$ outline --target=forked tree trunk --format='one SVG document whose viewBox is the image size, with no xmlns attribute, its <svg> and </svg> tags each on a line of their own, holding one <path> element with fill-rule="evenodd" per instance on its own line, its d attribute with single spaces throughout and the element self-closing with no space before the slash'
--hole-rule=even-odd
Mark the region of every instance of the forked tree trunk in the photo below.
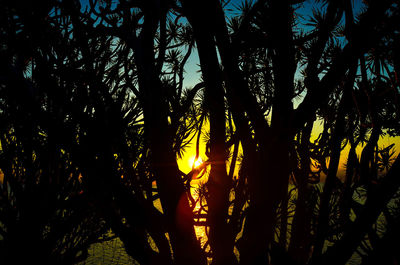
<svg viewBox="0 0 400 265">
<path fill-rule="evenodd" d="M 337 174 L 339 165 L 342 141 L 344 137 L 345 123 L 345 117 L 348 113 L 351 102 L 351 96 L 357 68 L 357 60 L 355 60 L 349 72 L 349 74 L 343 89 L 344 90 L 342 98 L 340 102 L 336 117 L 336 124 L 332 136 L 330 150 L 331 148 L 331 153 L 329 163 L 328 175 L 327 175 L 321 199 L 315 243 L 311 262 L 317 264 L 318 264 L 320 259 L 329 227 L 329 217 L 331 196 L 334 189 L 334 186 L 337 181 Z"/>
<path fill-rule="evenodd" d="M 308 180 L 310 172 L 310 168 L 311 162 L 309 148 L 311 133 L 313 126 L 314 120 L 312 118 L 301 132 L 301 139 L 299 149 L 300 163 L 300 167 L 298 174 L 296 174 L 296 182 L 298 191 L 297 200 L 292 226 L 291 236 L 289 250 L 291 257 L 300 264 L 305 264 L 309 257 L 310 240 L 311 234 L 310 235 L 311 223 L 311 209 L 307 209 L 307 202 L 309 194 Z"/>
<path fill-rule="evenodd" d="M 345 230 L 342 238 L 322 256 L 321 264 L 336 265 L 346 264 L 346 263 L 364 238 L 365 235 L 371 228 L 384 208 L 398 190 L 400 186 L 400 178 L 398 177 L 400 173 L 400 156 L 398 156 L 392 166 L 390 170 L 379 185 L 379 186 L 376 190 L 372 192 L 367 201 L 360 214 L 354 222 Z"/>
<path fill-rule="evenodd" d="M 162 89 L 159 74 L 155 72 L 155 59 L 153 47 L 154 43 L 155 31 L 157 27 L 158 21 L 157 17 L 149 11 L 145 13 L 143 29 L 138 39 L 134 43 L 129 43 L 133 48 L 138 69 L 138 78 L 140 91 L 143 96 L 143 107 L 145 136 L 150 148 L 151 154 L 151 162 L 152 170 L 155 176 L 162 206 L 166 217 L 169 234 L 176 264 L 182 265 L 191 264 L 205 264 L 206 260 L 202 253 L 194 231 L 193 220 L 193 216 L 180 174 L 175 155 L 172 148 L 172 139 L 168 125 L 168 106 L 164 91 Z M 156 3 L 151 3 L 149 8 L 156 8 Z"/>
<path fill-rule="evenodd" d="M 207 185 L 209 194 L 208 203 L 208 221 L 210 228 L 209 238 L 210 244 L 213 254 L 213 264 L 225 265 L 238 263 L 233 253 L 233 241 L 228 228 L 227 222 L 229 202 L 229 194 L 232 184 L 232 180 L 228 177 L 225 164 L 227 151 L 225 148 L 225 115 L 224 90 L 222 86 L 222 78 L 217 55 L 211 21 L 215 13 L 215 9 L 212 1 L 203 1 L 201 4 L 190 1 L 183 1 L 183 6 L 189 21 L 193 28 L 196 40 L 202 72 L 205 83 L 205 98 L 207 109 L 210 114 L 210 149 L 211 171 Z M 203 15 L 210 12 L 210 19 L 205 21 Z"/>
</svg>

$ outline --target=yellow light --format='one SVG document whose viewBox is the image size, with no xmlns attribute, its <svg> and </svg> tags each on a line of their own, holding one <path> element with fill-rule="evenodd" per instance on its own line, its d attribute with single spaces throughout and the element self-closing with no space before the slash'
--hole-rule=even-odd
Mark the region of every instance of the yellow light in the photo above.
<svg viewBox="0 0 400 265">
<path fill-rule="evenodd" d="M 199 167 L 203 162 L 201 158 L 198 158 L 194 163 L 195 167 Z"/>
<path fill-rule="evenodd" d="M 196 157 L 194 156 L 189 159 L 189 163 L 190 167 L 192 167 L 196 168 L 200 166 L 203 162 L 202 158 L 200 156 L 196 161 L 195 159 Z"/>
</svg>

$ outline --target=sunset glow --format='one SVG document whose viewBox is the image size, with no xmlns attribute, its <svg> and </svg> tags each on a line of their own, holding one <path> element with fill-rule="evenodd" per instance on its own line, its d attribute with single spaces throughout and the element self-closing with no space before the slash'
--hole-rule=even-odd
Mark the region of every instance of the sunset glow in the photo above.
<svg viewBox="0 0 400 265">
<path fill-rule="evenodd" d="M 190 167 L 193 168 L 191 167 L 195 168 L 199 167 L 203 162 L 202 158 L 200 156 L 196 161 L 195 159 L 196 157 L 194 156 L 192 157 L 188 160 L 188 162 Z"/>
</svg>

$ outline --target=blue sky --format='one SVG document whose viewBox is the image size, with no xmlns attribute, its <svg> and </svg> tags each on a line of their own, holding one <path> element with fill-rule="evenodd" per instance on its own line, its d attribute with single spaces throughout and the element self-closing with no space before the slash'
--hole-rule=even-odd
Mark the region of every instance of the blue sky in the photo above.
<svg viewBox="0 0 400 265">
<path fill-rule="evenodd" d="M 200 73 L 196 73 L 200 70 L 198 57 L 197 56 L 197 52 L 194 51 L 190 57 L 185 68 L 186 73 L 185 78 L 184 86 L 193 86 L 199 82 Z M 309 18 L 312 14 L 312 10 L 316 9 L 320 10 L 324 5 L 323 1 L 306 0 L 304 3 L 298 5 L 299 9 L 298 8 L 297 12 L 302 15 L 304 19 L 303 23 L 306 23 Z M 237 15 L 241 14 L 239 13 L 238 8 L 244 0 L 231 0 L 225 7 L 225 12 L 228 17 Z M 354 14 L 358 15 L 365 6 L 363 3 L 363 0 L 352 0 L 352 4 L 354 9 Z M 300 23 L 299 27 L 306 31 L 310 28 L 303 24 L 301 24 Z M 250 2 L 255 2 L 255 0 L 246 0 Z"/>
<path fill-rule="evenodd" d="M 191 56 L 189 58 L 185 67 L 185 74 L 184 87 L 192 87 L 197 84 L 200 80 L 199 65 L 199 61 L 196 49 L 193 49 Z M 302 15 L 305 20 L 304 23 L 307 21 L 312 14 L 312 9 L 321 9 L 322 1 L 316 1 L 306 0 L 305 2 L 299 5 L 299 9 L 297 11 Z M 226 14 L 228 17 L 238 15 L 237 7 L 244 1 L 240 0 L 232 0 L 225 8 Z M 181 169 L 188 167 L 187 170 L 190 169 L 189 165 L 186 165 L 187 161 L 190 157 L 194 155 L 193 147 L 188 150 L 189 151 L 185 154 L 185 158 L 183 160 L 179 161 Z M 359 14 L 361 10 L 365 7 L 362 0 L 353 0 L 352 4 L 354 8 L 354 13 L 355 15 Z M 380 146 L 381 145 L 387 146 L 394 141 L 396 142 L 396 146 L 399 146 L 399 137 L 394 138 L 388 137 L 383 137 L 380 142 Z M 300 23 L 299 27 L 305 31 L 310 29 L 305 25 Z M 83 8 L 88 5 L 88 0 L 81 0 L 82 6 Z M 314 128 L 318 131 L 323 129 L 321 126 L 317 124 Z M 181 23 L 184 23 L 185 19 L 181 19 Z M 205 153 L 203 149 L 201 153 Z M 183 54 L 187 51 L 185 50 L 182 54 Z"/>
<path fill-rule="evenodd" d="M 199 69 L 200 71 L 198 55 L 196 50 L 194 49 L 185 66 L 185 74 L 184 87 L 192 87 L 197 84 L 200 80 L 200 76 Z M 311 29 L 304 24 L 312 14 L 312 9 L 320 9 L 324 5 L 323 1 L 307 0 L 298 5 L 298 11 L 303 17 L 305 21 L 299 24 L 299 28 L 305 31 Z M 242 4 L 245 0 L 232 0 L 225 6 L 225 10 L 227 17 L 238 15 L 241 13 L 237 10 Z M 353 0 L 352 3 L 355 10 L 355 14 L 358 14 L 364 5 L 362 0 Z M 89 0 L 80 0 L 83 9 L 89 5 Z M 254 3 L 257 0 L 248 0 L 246 1 Z M 118 3 L 118 1 L 113 1 L 114 5 Z M 180 21 L 183 22 L 183 19 Z"/>
</svg>

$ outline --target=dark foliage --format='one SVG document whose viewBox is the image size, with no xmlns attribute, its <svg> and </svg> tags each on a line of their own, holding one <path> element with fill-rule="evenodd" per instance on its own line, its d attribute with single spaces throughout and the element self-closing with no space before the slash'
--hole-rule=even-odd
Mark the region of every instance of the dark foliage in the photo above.
<svg viewBox="0 0 400 265">
<path fill-rule="evenodd" d="M 310 1 L 261 0 L 238 3 L 217 0 L 71 1 L 54 0 L 25 2 L 17 0 L 0 2 L 0 258 L 7 264 L 73 264 L 86 259 L 91 244 L 107 239 L 110 230 L 123 241 L 126 252 L 140 264 L 212 265 L 305 264 L 344 264 L 355 256 L 364 264 L 398 264 L 399 258 L 396 243 L 399 219 L 400 158 L 395 158 L 397 145 L 381 146 L 379 138 L 400 135 L 400 34 L 400 5 L 394 0 L 364 1 L 311 1 L 316 7 L 312 12 L 306 8 Z M 206 142 L 204 163 L 187 174 L 180 171 L 177 162 L 193 142 L 198 158 L 202 138 Z M 193 53 L 198 55 L 201 70 L 198 84 L 185 88 L 186 67 Z M 194 192 L 192 187 L 198 178 L 204 181 Z M 199 239 L 199 229 L 205 234 Z"/>
</svg>

